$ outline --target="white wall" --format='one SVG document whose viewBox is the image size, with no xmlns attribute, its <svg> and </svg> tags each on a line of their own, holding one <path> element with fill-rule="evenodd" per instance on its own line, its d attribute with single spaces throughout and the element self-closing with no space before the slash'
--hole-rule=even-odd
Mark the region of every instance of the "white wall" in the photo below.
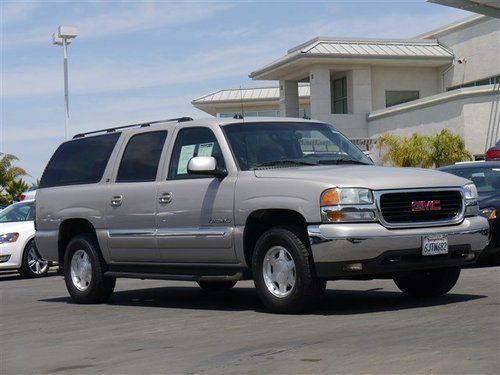
<svg viewBox="0 0 500 375">
<path fill-rule="evenodd" d="M 386 107 L 385 102 L 385 90 L 416 90 L 420 92 L 420 98 L 422 98 L 439 93 L 439 73 L 437 68 L 425 67 L 396 67 L 374 66 L 371 69 L 372 84 L 371 93 L 373 110 L 381 109 Z"/>
<path fill-rule="evenodd" d="M 480 19 L 475 23 L 463 29 L 443 33 L 437 36 L 438 41 L 442 44 L 452 49 L 456 58 L 453 68 L 446 73 L 444 83 L 446 88 L 464 83 L 478 80 L 492 76 L 500 75 L 500 19 L 486 17 Z M 468 61 L 464 64 L 458 64 L 457 60 L 464 57 Z"/>
<path fill-rule="evenodd" d="M 500 136 L 500 91 L 497 84 L 496 89 L 492 86 L 475 87 L 464 89 L 458 94 L 452 92 L 439 94 L 426 100 L 424 99 L 392 107 L 388 110 L 376 111 L 371 114 L 368 119 L 368 130 L 370 138 L 375 138 L 379 135 L 388 132 L 403 136 L 409 136 L 414 133 L 433 135 L 445 127 L 460 135 L 464 138 L 468 151 L 474 154 L 483 154 Z"/>
</svg>

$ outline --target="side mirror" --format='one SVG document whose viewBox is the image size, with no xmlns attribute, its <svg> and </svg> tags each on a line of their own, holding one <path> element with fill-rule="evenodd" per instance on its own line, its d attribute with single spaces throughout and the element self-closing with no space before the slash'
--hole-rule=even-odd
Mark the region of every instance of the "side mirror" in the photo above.
<svg viewBox="0 0 500 375">
<path fill-rule="evenodd" d="M 219 178 L 223 178 L 227 176 L 227 171 L 225 168 L 221 168 L 217 166 L 217 162 L 215 158 L 211 156 L 198 156 L 190 159 L 187 169 L 189 174 L 198 175 L 208 175 L 213 176 Z"/>
</svg>

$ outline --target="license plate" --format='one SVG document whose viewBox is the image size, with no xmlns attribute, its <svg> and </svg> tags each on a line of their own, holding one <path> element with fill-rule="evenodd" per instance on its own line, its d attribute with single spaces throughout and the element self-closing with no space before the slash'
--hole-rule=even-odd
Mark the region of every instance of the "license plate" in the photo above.
<svg viewBox="0 0 500 375">
<path fill-rule="evenodd" d="M 448 244 L 447 237 L 443 235 L 437 236 L 424 236 L 422 240 L 422 256 L 432 255 L 447 254 L 448 252 Z"/>
</svg>

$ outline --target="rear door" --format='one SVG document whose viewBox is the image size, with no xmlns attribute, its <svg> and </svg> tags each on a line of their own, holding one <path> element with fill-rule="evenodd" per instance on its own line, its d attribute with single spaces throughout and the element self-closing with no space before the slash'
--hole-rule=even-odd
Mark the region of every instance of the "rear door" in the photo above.
<svg viewBox="0 0 500 375">
<path fill-rule="evenodd" d="M 155 236 L 156 228 L 156 205 L 158 168 L 168 135 L 167 130 L 157 130 L 128 135 L 128 139 L 124 142 L 125 146 L 115 168 L 114 177 L 109 185 L 106 204 L 106 213 L 107 225 L 109 233 L 108 240 L 111 262 L 117 263 L 126 262 L 139 263 L 156 262 L 160 260 Z"/>
</svg>

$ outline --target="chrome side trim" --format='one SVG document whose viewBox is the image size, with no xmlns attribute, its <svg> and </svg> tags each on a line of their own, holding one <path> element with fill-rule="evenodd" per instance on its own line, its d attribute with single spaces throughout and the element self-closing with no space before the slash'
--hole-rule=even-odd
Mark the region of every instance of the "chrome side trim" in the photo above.
<svg viewBox="0 0 500 375">
<path fill-rule="evenodd" d="M 136 231 L 130 230 L 109 230 L 108 233 L 109 237 L 133 237 L 135 238 L 152 237 L 223 237 L 228 233 L 229 227 L 214 227 L 212 228 L 182 228 L 172 229 L 150 230 L 140 230 Z"/>
<path fill-rule="evenodd" d="M 153 230 L 135 231 L 124 230 L 108 230 L 108 236 L 111 237 L 154 237 L 157 231 Z"/>
<path fill-rule="evenodd" d="M 458 224 L 462 222 L 465 216 L 466 202 L 463 189 L 458 187 L 446 188 L 441 188 L 437 187 L 435 188 L 405 189 L 383 190 L 373 191 L 375 201 L 379 215 L 379 220 L 381 224 L 387 228 L 405 228 L 426 227 L 430 227 L 448 225 Z M 454 217 L 450 219 L 420 222 L 390 223 L 386 222 L 383 216 L 380 203 L 381 196 L 385 194 L 394 193 L 430 192 L 433 191 L 457 191 L 461 194 L 462 200 L 462 206 L 461 211 Z"/>
<path fill-rule="evenodd" d="M 156 236 L 159 237 L 198 237 L 217 236 L 222 237 L 227 233 L 228 229 L 227 227 L 215 227 L 213 228 L 188 228 L 166 229 L 162 229 L 157 231 Z"/>
</svg>

